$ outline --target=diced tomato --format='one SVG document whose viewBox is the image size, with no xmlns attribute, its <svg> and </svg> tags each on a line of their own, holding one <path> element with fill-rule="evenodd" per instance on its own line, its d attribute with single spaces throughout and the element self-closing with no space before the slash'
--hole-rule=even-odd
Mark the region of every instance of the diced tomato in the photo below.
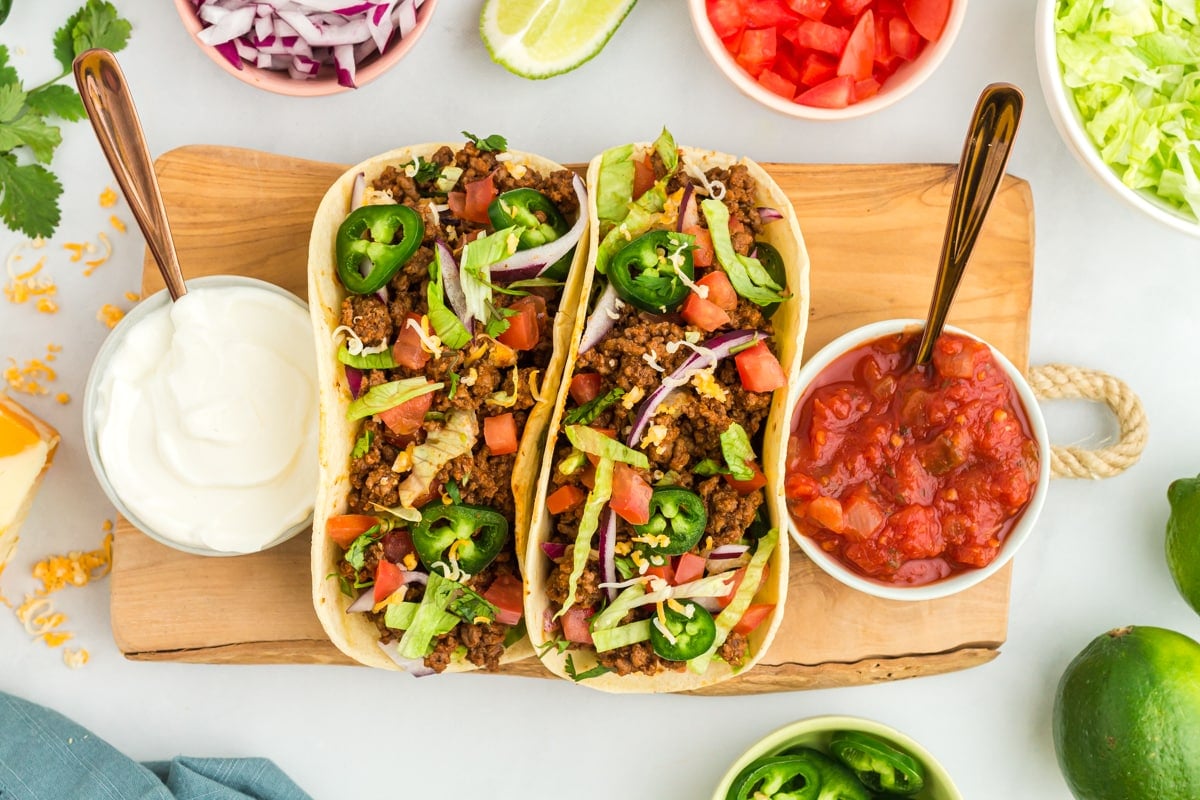
<svg viewBox="0 0 1200 800">
<path fill-rule="evenodd" d="M 731 603 L 741 585 L 747 571 L 747 567 L 743 566 L 734 573 L 734 578 L 731 585 L 730 591 L 726 594 L 716 598 L 718 604 L 720 608 L 725 608 Z M 765 585 L 769 576 L 770 568 L 769 563 L 765 563 L 763 568 L 762 577 L 760 581 L 760 586 Z"/>
<path fill-rule="evenodd" d="M 508 625 L 514 625 L 518 623 L 524 614 L 524 589 L 521 581 L 508 573 L 499 574 L 482 596 L 486 600 L 497 608 L 496 621 Z"/>
<path fill-rule="evenodd" d="M 399 566 L 382 558 L 378 563 L 375 575 L 374 592 L 373 598 L 375 603 L 379 603 L 386 599 L 399 589 L 402 584 L 403 572 Z"/>
<path fill-rule="evenodd" d="M 739 0 L 707 0 L 707 13 L 714 30 L 720 38 L 725 39 L 740 33 L 745 26 L 745 19 L 739 4 Z"/>
<path fill-rule="evenodd" d="M 797 23 L 797 13 L 790 8 L 784 0 L 753 0 L 743 3 L 743 12 L 748 27 L 755 28 L 760 28 L 791 25 Z"/>
<path fill-rule="evenodd" d="M 705 331 L 710 332 L 730 323 L 731 320 L 727 312 L 713 302 L 702 298 L 693 291 L 688 294 L 678 312 L 686 322 Z"/>
<path fill-rule="evenodd" d="M 420 370 L 424 368 L 430 358 L 430 354 L 423 349 L 421 338 L 415 326 L 419 327 L 421 323 L 421 315 L 409 312 L 403 327 L 396 336 L 396 340 L 392 348 L 392 355 L 397 364 L 412 370 Z"/>
<path fill-rule="evenodd" d="M 516 452 L 518 448 L 518 434 L 516 421 L 512 412 L 484 418 L 483 423 L 485 441 L 492 455 L 504 455 Z"/>
<path fill-rule="evenodd" d="M 731 283 L 723 270 L 716 270 L 704 276 L 696 282 L 699 286 L 704 286 L 709 290 L 707 299 L 725 311 L 732 311 L 736 309 L 738 300 L 736 292 L 733 288 Z"/>
<path fill-rule="evenodd" d="M 827 108 L 843 108 L 849 105 L 853 100 L 854 80 L 852 76 L 837 76 L 804 92 L 796 98 L 796 102 L 805 105 Z"/>
<path fill-rule="evenodd" d="M 743 34 L 740 49 L 736 57 L 737 61 L 747 72 L 756 77 L 775 60 L 777 48 L 777 31 L 775 27 L 759 29 L 747 29 Z"/>
<path fill-rule="evenodd" d="M 701 268 L 711 267 L 714 262 L 714 250 L 711 235 L 708 230 L 697 225 L 685 227 L 682 232 L 694 237 L 694 249 L 692 253 L 694 266 Z"/>
<path fill-rule="evenodd" d="M 885 13 L 879 12 L 874 15 L 875 29 L 875 48 L 874 59 L 877 64 L 884 65 L 888 64 L 896 58 L 891 48 L 889 28 L 889 17 Z"/>
<path fill-rule="evenodd" d="M 724 480 L 740 495 L 744 496 L 756 491 L 766 485 L 766 478 L 757 464 L 750 464 L 754 473 L 753 477 L 747 480 L 738 480 L 727 474 L 723 475 Z"/>
<path fill-rule="evenodd" d="M 813 20 L 821 21 L 831 4 L 831 0 L 788 0 L 789 7 L 798 13 Z"/>
<path fill-rule="evenodd" d="M 918 33 L 925 39 L 931 42 L 937 40 L 941 35 L 949 15 L 950 5 L 951 0 L 904 0 L 903 5 L 908 18 Z"/>
<path fill-rule="evenodd" d="M 747 635 L 757 628 L 770 614 L 775 607 L 775 604 L 752 604 L 747 609 L 739 621 L 732 630 L 735 633 Z"/>
<path fill-rule="evenodd" d="M 375 415 L 394 433 L 401 436 L 406 436 L 414 433 L 419 430 L 432 403 L 434 393 L 428 392 L 387 410 L 379 412 Z"/>
<path fill-rule="evenodd" d="M 735 362 L 743 387 L 749 392 L 769 392 L 783 387 L 787 382 L 780 363 L 764 342 L 761 341 L 735 355 Z"/>
<path fill-rule="evenodd" d="M 558 515 L 570 509 L 583 502 L 587 494 L 577 487 L 570 485 L 564 485 L 548 496 L 546 501 L 547 509 L 552 515 Z"/>
<path fill-rule="evenodd" d="M 465 184 L 465 196 L 463 212 L 461 218 L 473 222 L 487 225 L 490 221 L 487 211 L 489 206 L 498 194 L 493 182 L 492 173 L 481 179 Z"/>
<path fill-rule="evenodd" d="M 902 59 L 909 61 L 915 59 L 922 49 L 923 42 L 913 25 L 903 15 L 889 19 L 889 41 L 892 52 Z"/>
<path fill-rule="evenodd" d="M 329 517 L 326 522 L 326 535 L 336 543 L 343 548 L 348 548 L 360 536 L 371 528 L 379 524 L 379 519 L 373 516 L 365 515 L 346 514 Z"/>
<path fill-rule="evenodd" d="M 854 92 L 856 102 L 866 99 L 878 93 L 881 83 L 872 77 L 856 82 Z"/>
<path fill-rule="evenodd" d="M 566 611 L 561 618 L 561 622 L 564 638 L 572 642 L 586 644 L 594 644 L 589 627 L 590 618 L 593 614 L 593 609 L 574 606 Z"/>
<path fill-rule="evenodd" d="M 786 79 L 771 69 L 765 69 L 759 74 L 758 79 L 759 83 L 769 91 L 790 100 L 794 98 L 797 90 L 795 83 Z"/>
<path fill-rule="evenodd" d="M 603 383 L 603 377 L 598 373 L 584 372 L 575 374 L 569 385 L 569 392 L 572 399 L 579 405 L 584 405 L 600 395 Z"/>
<path fill-rule="evenodd" d="M 851 76 L 856 81 L 862 81 L 871 77 L 875 52 L 875 27 L 873 13 L 868 9 L 857 21 L 839 61 L 837 72 L 839 76 Z"/>
<path fill-rule="evenodd" d="M 633 200 L 639 198 L 647 191 L 652 188 L 655 182 L 655 175 L 649 154 L 642 159 L 634 161 L 635 173 L 634 171 Z"/>
<path fill-rule="evenodd" d="M 669 561 L 665 564 L 660 566 L 650 566 L 647 570 L 645 574 L 651 576 L 657 577 L 665 581 L 669 584 L 675 585 L 676 581 L 674 570 Z"/>
<path fill-rule="evenodd" d="M 800 83 L 810 87 L 814 87 L 836 77 L 837 67 L 837 62 L 829 56 L 814 52 L 809 52 L 805 57 L 801 66 Z"/>
<path fill-rule="evenodd" d="M 675 583 L 680 585 L 691 582 L 703 577 L 706 564 L 706 559 L 694 553 L 685 553 L 678 557 L 675 567 Z"/>
<path fill-rule="evenodd" d="M 789 37 L 798 47 L 809 50 L 813 50 L 838 56 L 843 52 L 850 35 L 848 30 L 813 20 L 806 20 L 800 23 L 793 35 Z"/>
<path fill-rule="evenodd" d="M 513 315 L 507 317 L 508 328 L 497 337 L 497 341 L 517 351 L 525 351 L 533 349 L 539 341 L 541 323 L 546 317 L 546 304 L 544 298 L 537 295 L 528 295 L 517 300 L 508 308 Z"/>
<path fill-rule="evenodd" d="M 856 18 L 863 10 L 873 2 L 873 0 L 836 0 L 837 8 L 844 14 L 852 19 Z"/>
<path fill-rule="evenodd" d="M 653 489 L 636 470 L 623 463 L 616 463 L 614 467 L 612 495 L 610 506 L 612 511 L 631 524 L 640 525 L 648 522 L 650 501 Z"/>
<path fill-rule="evenodd" d="M 835 498 L 820 496 L 815 498 L 807 505 L 807 516 L 823 527 L 836 533 L 841 531 L 844 525 L 842 504 Z"/>
</svg>

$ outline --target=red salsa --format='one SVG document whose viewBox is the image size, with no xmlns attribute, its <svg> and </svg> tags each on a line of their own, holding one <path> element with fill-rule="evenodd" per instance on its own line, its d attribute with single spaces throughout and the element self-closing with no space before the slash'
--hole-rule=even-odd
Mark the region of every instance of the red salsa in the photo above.
<svg viewBox="0 0 1200 800">
<path fill-rule="evenodd" d="M 960 335 L 944 334 L 937 341 L 930 364 L 914 369 L 918 333 L 901 333 L 880 338 L 842 355 L 823 371 L 801 399 L 796 424 L 788 443 L 785 492 L 790 510 L 800 531 L 848 566 L 871 579 L 890 584 L 924 584 L 991 563 L 1034 492 L 1039 472 L 1038 450 L 1015 388 L 986 345 Z"/>
</svg>

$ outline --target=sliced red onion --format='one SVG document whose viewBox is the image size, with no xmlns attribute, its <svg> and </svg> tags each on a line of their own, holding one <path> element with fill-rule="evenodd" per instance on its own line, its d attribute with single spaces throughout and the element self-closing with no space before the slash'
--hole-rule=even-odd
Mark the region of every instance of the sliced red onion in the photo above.
<svg viewBox="0 0 1200 800">
<path fill-rule="evenodd" d="M 719 546 L 713 549 L 709 554 L 708 559 L 735 559 L 745 554 L 749 549 L 748 545 L 732 544 Z"/>
<path fill-rule="evenodd" d="M 386 644 L 379 642 L 380 647 L 394 662 L 411 675 L 415 677 L 424 677 L 430 675 L 435 674 L 435 670 L 425 665 L 424 659 L 408 659 L 399 655 L 398 650 L 398 642 L 394 642 L 390 644 Z"/>
<path fill-rule="evenodd" d="M 733 348 L 768 338 L 764 332 L 752 330 L 738 330 L 719 335 L 699 345 L 705 351 L 712 351 L 711 357 L 708 352 L 693 352 L 661 385 L 648 395 L 636 413 L 632 430 L 627 438 L 627 444 L 631 447 L 636 447 L 642 435 L 658 408 L 670 392 L 687 382 L 693 373 L 715 366 L 723 358 L 727 357 Z"/>
<path fill-rule="evenodd" d="M 600 524 L 599 557 L 601 569 L 601 583 L 612 584 L 618 583 L 615 562 L 616 518 L 610 507 L 606 507 Z M 616 598 L 618 591 L 614 586 L 610 585 L 605 590 L 610 601 Z"/>
<path fill-rule="evenodd" d="M 715 614 L 722 610 L 719 602 L 719 598 L 713 597 L 696 597 L 687 599 L 695 603 L 711 613 Z"/>
<path fill-rule="evenodd" d="M 216 49 L 240 70 L 244 61 L 265 69 L 286 71 L 296 79 L 308 79 L 316 76 L 321 65 L 331 65 L 341 85 L 355 87 L 357 65 L 375 53 L 383 53 L 398 39 L 410 35 L 418 24 L 420 0 L 261 0 L 194 0 L 198 19 L 206 25 L 196 36 L 200 41 Z"/>
<path fill-rule="evenodd" d="M 365 174 L 361 172 L 356 175 L 353 183 L 349 210 L 353 211 L 362 206 L 365 194 Z"/>
<path fill-rule="evenodd" d="M 517 252 L 508 258 L 490 267 L 491 279 L 498 284 L 503 285 L 519 280 L 524 280 L 536 277 L 563 257 L 578 243 L 587 224 L 587 195 L 585 186 L 581 178 L 577 175 L 573 177 L 573 186 L 579 206 L 578 217 L 575 223 L 564 235 L 553 241 L 541 246 Z"/>
<path fill-rule="evenodd" d="M 373 588 L 367 588 L 346 610 L 346 614 L 355 613 L 361 613 L 369 611 L 374 607 L 374 592 Z"/>
<path fill-rule="evenodd" d="M 602 340 L 614 326 L 619 312 L 621 302 L 615 288 L 610 282 L 606 286 L 587 321 L 579 348 L 579 355 L 586 353 Z"/>
<path fill-rule="evenodd" d="M 364 375 L 362 370 L 345 364 L 345 372 L 347 383 L 352 399 L 357 399 L 361 391 Z"/>
<path fill-rule="evenodd" d="M 438 240 L 435 245 L 440 254 L 440 259 L 442 266 L 443 287 L 451 307 L 468 332 L 472 331 L 472 325 L 473 317 L 469 310 L 464 290 L 462 286 L 460 269 L 449 248 L 444 242 Z"/>
<path fill-rule="evenodd" d="M 767 207 L 758 207 L 757 209 L 760 219 L 764 223 L 769 223 L 783 219 L 783 214 L 775 208 Z"/>
<path fill-rule="evenodd" d="M 686 228 L 699 226 L 699 214 L 694 196 L 694 186 L 689 182 L 684 188 L 684 193 L 681 200 L 678 214 L 677 231 L 681 232 Z"/>
<path fill-rule="evenodd" d="M 554 612 L 552 608 L 546 608 L 543 615 L 543 631 L 548 633 L 552 632 L 556 629 L 557 625 L 555 621 Z"/>
<path fill-rule="evenodd" d="M 541 548 L 545 555 L 549 558 L 556 561 L 565 555 L 567 546 L 565 543 L 551 542 L 548 541 L 541 543 Z"/>
</svg>

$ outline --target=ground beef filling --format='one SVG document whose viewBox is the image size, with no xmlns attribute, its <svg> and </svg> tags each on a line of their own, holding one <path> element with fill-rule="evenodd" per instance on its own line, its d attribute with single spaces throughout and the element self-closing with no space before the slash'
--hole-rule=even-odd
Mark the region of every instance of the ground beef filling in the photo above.
<svg viewBox="0 0 1200 800">
<path fill-rule="evenodd" d="M 423 377 L 446 385 L 434 393 L 423 426 L 413 434 L 399 435 L 374 417 L 364 420 L 357 436 L 367 444 L 350 463 L 349 512 L 371 514 L 400 505 L 401 487 L 409 476 L 414 449 L 445 424 L 452 412 L 472 412 L 478 431 L 474 450 L 444 462 L 415 507 L 440 500 L 448 482 L 455 481 L 463 503 L 488 507 L 504 515 L 514 533 L 516 520 L 511 481 L 516 454 L 492 455 L 482 434 L 485 417 L 511 413 L 522 432 L 542 386 L 553 349 L 553 319 L 558 310 L 561 288 L 541 287 L 531 290 L 545 301 L 546 313 L 538 318 L 539 340 L 533 349 L 517 352 L 482 337 L 458 352 L 447 349 L 417 370 L 402 366 L 365 372 L 362 391 L 399 379 Z M 421 213 L 426 232 L 417 253 L 390 279 L 386 292 L 345 298 L 339 323 L 351 329 L 366 347 L 394 344 L 412 316 L 428 313 L 427 290 L 436 241 L 446 242 L 457 262 L 468 240 L 489 231 L 484 225 L 454 218 L 444 210 L 448 195 L 435 187 L 436 179 L 411 176 L 401 165 L 386 167 L 369 188 Z M 428 159 L 440 167 L 455 165 L 464 171 L 452 191 L 464 191 L 465 185 L 491 176 L 495 189 L 532 188 L 546 194 L 568 220 L 576 218 L 580 210 L 569 170 L 544 173 L 527 165 L 510 173 L 508 155 L 480 151 L 472 142 L 456 151 L 443 146 Z M 498 668 L 509 626 L 498 623 L 462 624 L 436 640 L 425 664 L 438 672 L 445 669 L 458 652 L 472 664 L 492 670 Z M 341 561 L 339 574 L 354 586 L 371 583 L 381 557 L 399 564 L 404 555 L 387 535 L 368 549 L 361 570 Z M 520 579 L 511 537 L 509 546 L 491 565 L 465 583 L 481 595 L 501 573 Z M 384 613 L 367 612 L 386 644 L 403 635 L 385 626 Z M 408 587 L 405 600 L 417 602 L 425 589 L 418 585 Z M 517 298 L 497 293 L 492 300 L 497 307 L 509 306 Z"/>
<path fill-rule="evenodd" d="M 672 393 L 659 408 L 648 429 L 655 431 L 655 437 L 636 444 L 648 457 L 651 469 L 639 471 L 648 483 L 677 485 L 697 493 L 705 502 L 709 518 L 698 550 L 703 556 L 714 547 L 739 542 L 754 523 L 766 498 L 762 490 L 742 495 L 721 476 L 698 476 L 692 470 L 704 458 L 723 463 L 720 435 L 734 423 L 742 425 L 761 457 L 762 434 L 770 408 L 772 394 L 747 392 L 742 386 L 733 358 L 726 358 L 714 370 L 713 377 L 726 394 L 720 398 L 698 391 L 693 383 Z M 671 353 L 667 345 L 684 339 L 689 331 L 701 341 L 730 330 L 751 329 L 774 332 L 759 307 L 741 297 L 728 325 L 712 333 L 689 327 L 678 314 L 654 315 L 625 304 L 610 334 L 577 360 L 573 374 L 596 373 L 602 377 L 601 396 L 616 386 L 638 399 L 627 406 L 619 401 L 601 414 L 592 425 L 615 430 L 622 441 L 633 423 L 642 398 L 661 385 L 662 379 L 679 367 L 692 351 L 684 346 Z M 732 239 L 737 252 L 751 254 L 760 225 L 756 183 L 743 165 L 708 171 L 707 179 L 725 184 L 723 201 L 736 223 Z M 547 579 L 546 592 L 556 611 L 565 604 L 570 587 L 574 545 L 582 511 L 581 504 L 556 516 L 550 540 L 568 546 L 565 555 L 555 561 Z M 598 662 L 620 675 L 683 670 L 686 664 L 666 660 L 656 655 L 648 641 L 597 654 Z M 596 610 L 607 602 L 594 554 L 588 561 L 576 586 L 574 606 Z M 740 634 L 730 634 L 716 654 L 733 666 L 744 662 L 748 653 L 748 638 Z M 568 475 L 555 468 L 551 475 L 551 491 L 567 484 L 588 491 L 584 482 L 592 468 L 586 467 Z M 617 553 L 635 548 L 633 527 L 617 517 Z M 555 463 L 560 464 L 573 450 L 563 435 L 556 444 Z M 668 183 L 668 193 L 678 190 L 689 180 L 681 168 Z M 654 606 L 643 606 L 631 613 L 624 622 L 652 617 Z M 650 158 L 658 179 L 667 173 L 656 152 Z"/>
</svg>

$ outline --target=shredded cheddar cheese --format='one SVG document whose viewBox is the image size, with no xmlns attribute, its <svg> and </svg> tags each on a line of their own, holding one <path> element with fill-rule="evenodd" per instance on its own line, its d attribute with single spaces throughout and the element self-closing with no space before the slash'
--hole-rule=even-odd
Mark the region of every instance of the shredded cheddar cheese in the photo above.
<svg viewBox="0 0 1200 800">
<path fill-rule="evenodd" d="M 4 372 L 4 378 L 9 387 L 14 391 L 32 395 L 46 395 L 49 391 L 46 384 L 55 381 L 57 377 L 57 373 L 48 363 L 54 361 L 56 353 L 61 351 L 61 347 L 49 344 L 47 354 L 43 359 L 30 359 L 22 366 L 13 358 L 9 357 L 9 365 Z"/>
<path fill-rule="evenodd" d="M 64 664 L 71 669 L 78 669 L 87 664 L 90 659 L 90 654 L 88 650 L 81 648 L 77 650 L 69 648 L 64 648 L 63 653 Z"/>
<path fill-rule="evenodd" d="M 110 187 L 106 187 L 101 193 L 99 197 L 99 205 L 103 208 L 111 208 L 115 206 L 118 200 L 118 196 L 114 190 Z"/>
<path fill-rule="evenodd" d="M 714 371 L 712 367 L 692 373 L 692 383 L 699 395 L 711 398 L 721 403 L 726 403 L 728 396 L 727 390 L 714 378 Z"/>
<path fill-rule="evenodd" d="M 121 220 L 117 215 L 111 215 L 109 220 L 112 227 L 118 232 L 123 234 L 127 232 L 127 227 L 123 220 Z"/>
<path fill-rule="evenodd" d="M 403 564 L 406 570 L 411 571 L 416 569 L 418 560 L 416 554 L 410 552 L 403 557 Z"/>
<path fill-rule="evenodd" d="M 64 556 L 60 555 L 52 555 L 36 564 L 33 569 L 33 576 L 42 581 L 43 586 L 37 593 L 43 596 L 51 594 L 69 585 L 80 587 L 87 585 L 91 580 L 101 578 L 109 574 L 111 570 L 113 536 L 111 532 L 105 535 L 100 548 L 89 552 L 73 551 Z"/>
<path fill-rule="evenodd" d="M 104 253 L 96 258 L 85 261 L 86 268 L 83 273 L 85 277 L 92 275 L 97 268 L 105 264 L 111 258 L 112 252 L 112 247 L 110 239 L 104 232 L 100 232 L 97 237 L 104 248 Z"/>
<path fill-rule="evenodd" d="M 632 411 L 636 404 L 640 402 L 645 395 L 644 389 L 639 385 L 635 386 L 621 398 L 621 404 L 627 410 Z"/>
<path fill-rule="evenodd" d="M 95 252 L 95 246 L 89 242 L 69 242 L 64 244 L 63 248 L 71 253 L 70 260 L 73 263 L 80 262 L 85 254 L 90 254 Z"/>
<path fill-rule="evenodd" d="M 69 403 L 71 398 L 69 394 L 64 392 L 57 394 L 55 398 L 57 402 L 61 405 L 65 405 Z"/>
<path fill-rule="evenodd" d="M 114 328 L 125 316 L 125 312 L 121 309 L 111 304 L 105 304 L 98 310 L 96 318 L 110 329 Z"/>
<path fill-rule="evenodd" d="M 6 262 L 8 281 L 3 290 L 6 297 L 13 304 L 23 304 L 34 298 L 38 301 L 38 310 L 41 311 L 45 305 L 41 301 L 45 300 L 57 311 L 57 306 L 48 299 L 57 293 L 57 287 L 53 279 L 48 276 L 39 274 L 46 264 L 46 257 L 42 256 L 27 270 L 19 271 L 19 265 L 23 258 L 21 251 L 43 246 L 35 244 L 37 240 L 24 242 L 11 252 Z M 53 313 L 53 311 L 45 311 L 42 313 Z"/>
<path fill-rule="evenodd" d="M 141 300 L 141 295 L 137 293 L 133 292 L 126 292 L 124 295 L 125 299 L 131 302 L 135 303 Z"/>
</svg>

